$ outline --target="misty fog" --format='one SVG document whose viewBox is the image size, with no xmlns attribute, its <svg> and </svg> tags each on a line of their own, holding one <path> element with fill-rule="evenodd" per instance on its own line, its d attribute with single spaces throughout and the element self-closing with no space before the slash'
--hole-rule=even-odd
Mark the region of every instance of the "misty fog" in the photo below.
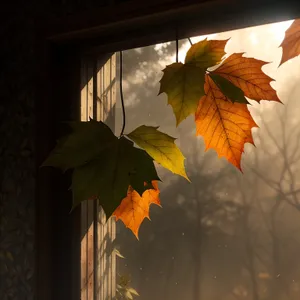
<svg viewBox="0 0 300 300">
<path fill-rule="evenodd" d="M 263 101 L 259 104 L 251 100 L 250 112 L 259 127 L 252 130 L 256 147 L 246 144 L 242 160 L 243 175 L 224 159 L 219 159 L 215 151 L 206 151 L 202 137 L 196 137 L 194 118 L 189 117 L 176 128 L 175 116 L 165 94 L 158 96 L 159 84 L 165 66 L 175 61 L 175 41 L 123 52 L 124 71 L 123 76 L 124 97 L 127 118 L 125 134 L 142 124 L 160 126 L 160 130 L 178 138 L 176 142 L 186 158 L 185 165 L 192 184 L 157 165 L 157 169 L 162 180 L 160 184 L 162 208 L 152 205 L 150 212 L 151 221 L 145 220 L 140 228 L 138 241 L 122 222 L 117 222 L 117 243 L 119 251 L 126 258 L 118 258 L 117 271 L 122 280 L 130 280 L 130 286 L 137 290 L 140 300 L 232 300 L 236 299 L 253 300 L 300 300 L 300 264 L 298 258 L 300 248 L 300 56 L 278 67 L 282 52 L 280 45 L 291 21 L 209 35 L 208 39 L 230 39 L 225 49 L 228 55 L 235 52 L 245 52 L 245 56 L 271 62 L 263 67 L 263 71 L 276 80 L 272 84 L 284 105 L 275 102 Z M 182 63 L 190 45 L 188 40 L 180 40 L 179 59 Z M 118 98 L 116 125 L 116 133 L 120 133 L 122 122 L 121 106 Z M 191 37 L 192 42 L 200 41 L 203 37 Z"/>
</svg>

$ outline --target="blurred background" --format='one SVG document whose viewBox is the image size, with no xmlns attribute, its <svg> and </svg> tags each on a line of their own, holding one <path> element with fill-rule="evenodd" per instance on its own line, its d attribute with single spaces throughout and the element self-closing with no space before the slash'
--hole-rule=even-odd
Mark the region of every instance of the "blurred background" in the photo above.
<svg viewBox="0 0 300 300">
<path fill-rule="evenodd" d="M 300 300 L 300 262 L 298 258 L 300 249 L 300 56 L 278 67 L 282 52 L 280 45 L 284 37 L 284 33 L 293 21 L 289 21 L 206 36 L 190 38 L 194 43 L 206 37 L 210 39 L 229 39 L 225 49 L 228 55 L 235 52 L 245 52 L 244 56 L 271 62 L 263 67 L 263 71 L 277 81 L 271 83 L 284 105 L 262 100 L 260 104 L 250 100 L 249 110 L 259 127 L 252 130 L 256 147 L 246 143 L 242 161 L 243 175 L 223 158 L 219 159 L 215 151 L 206 151 L 202 137 L 196 137 L 194 118 L 190 117 L 177 127 L 171 106 L 167 105 L 167 98 L 165 94 L 157 96 L 164 67 L 175 61 L 175 42 L 161 44 L 124 51 L 123 58 L 124 65 L 123 84 L 127 118 L 125 134 L 140 125 L 160 126 L 160 130 L 178 138 L 176 142 L 186 157 L 186 169 L 192 184 L 157 165 L 162 180 L 160 184 L 162 208 L 152 205 L 150 212 L 151 221 L 145 220 L 140 229 L 138 241 L 122 222 L 117 222 L 117 248 L 124 258 L 117 257 L 117 272 L 119 276 L 119 284 L 134 288 L 139 294 L 139 300 L 232 300 L 236 299 L 253 300 Z M 183 62 L 190 45 L 189 40 L 180 40 L 179 60 Z M 116 125 L 116 134 L 120 132 L 122 124 L 121 104 L 118 97 Z"/>
</svg>

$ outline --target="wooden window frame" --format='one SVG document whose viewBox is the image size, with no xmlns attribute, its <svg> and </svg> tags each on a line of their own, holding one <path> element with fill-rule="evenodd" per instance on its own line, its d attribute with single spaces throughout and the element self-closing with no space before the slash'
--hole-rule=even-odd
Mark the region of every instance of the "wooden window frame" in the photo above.
<svg viewBox="0 0 300 300">
<path fill-rule="evenodd" d="M 121 5 L 119 11 L 92 11 L 66 18 L 44 20 L 44 17 L 36 20 L 37 29 L 36 44 L 36 126 L 37 130 L 36 147 L 37 169 L 36 204 L 36 247 L 37 258 L 36 262 L 37 294 L 36 299 L 51 300 L 80 300 L 80 206 L 70 214 L 71 200 L 71 194 L 68 190 L 70 183 L 70 173 L 63 175 L 59 172 L 50 168 L 39 168 L 41 163 L 53 148 L 60 133 L 61 120 L 80 120 L 80 81 L 81 59 L 82 55 L 106 54 L 118 50 L 144 46 L 175 39 L 176 29 L 179 38 L 211 33 L 281 21 L 300 17 L 300 6 L 293 0 L 272 1 L 268 0 L 237 1 L 229 0 L 209 0 L 205 1 L 182 1 L 185 5 L 161 6 L 129 8 L 125 11 Z"/>
<path fill-rule="evenodd" d="M 107 221 L 104 211 L 99 205 L 98 200 L 88 200 L 81 203 L 81 273 L 81 299 L 91 300 L 96 299 L 114 299 L 116 291 L 116 256 L 114 250 L 114 245 L 116 233 L 116 222 L 112 217 Z M 88 57 L 82 57 L 82 83 L 83 89 L 81 89 L 81 121 L 88 121 L 90 117 L 95 120 L 105 122 L 114 133 L 115 129 L 115 113 L 117 93 L 117 53 L 111 55 Z"/>
</svg>

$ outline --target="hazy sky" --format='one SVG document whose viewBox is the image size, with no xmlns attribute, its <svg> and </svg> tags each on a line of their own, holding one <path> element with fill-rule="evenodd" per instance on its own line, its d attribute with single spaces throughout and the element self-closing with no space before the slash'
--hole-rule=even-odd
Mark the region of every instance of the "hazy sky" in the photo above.
<svg viewBox="0 0 300 300">
<path fill-rule="evenodd" d="M 168 65 L 175 62 L 175 41 L 125 51 L 124 58 L 124 65 L 131 64 L 131 72 L 124 73 L 123 82 L 123 87 L 125 99 L 125 106 L 128 108 L 150 101 L 154 104 L 152 108 L 147 107 L 144 111 L 140 109 L 139 114 L 144 117 L 127 117 L 126 130 L 128 132 L 141 124 L 141 120 L 145 125 L 156 125 L 171 135 L 178 136 L 189 127 L 193 131 L 195 127 L 193 115 L 189 117 L 180 124 L 178 128 L 175 127 L 175 118 L 171 106 L 167 104 L 167 97 L 165 93 L 157 96 L 159 89 L 159 81 L 163 75 L 162 70 Z M 263 71 L 276 80 L 270 84 L 276 89 L 279 98 L 285 104 L 289 95 L 290 88 L 295 85 L 295 82 L 300 80 L 300 57 L 295 58 L 287 62 L 278 68 L 279 63 L 281 59 L 282 50 L 280 46 L 286 30 L 293 21 L 286 21 L 277 23 L 236 30 L 203 36 L 191 37 L 192 42 L 195 43 L 205 38 L 212 39 L 229 39 L 225 49 L 227 56 L 236 52 L 244 52 L 244 56 L 259 59 L 270 63 L 262 67 Z M 258 103 L 255 101 L 249 101 L 252 105 L 248 108 L 259 127 L 261 123 L 260 117 L 266 118 L 270 118 L 268 111 L 272 111 L 274 108 L 279 111 L 283 109 L 281 104 L 269 101 L 262 101 Z M 179 50 L 179 61 L 183 62 L 190 45 L 189 41 L 186 39 L 181 41 L 181 46 Z M 117 107 L 117 128 L 121 126 L 122 119 L 120 109 L 120 103 L 118 100 Z M 144 53 L 151 48 L 158 54 L 156 60 Z M 154 110 L 162 112 L 169 118 L 174 119 L 174 123 L 165 121 L 161 119 L 162 113 L 156 113 Z M 247 144 L 245 149 L 251 149 L 252 146 Z M 126 60 L 126 52 L 131 59 Z M 179 137 L 178 144 L 181 148 L 181 141 Z M 144 94 L 139 93 L 140 89 L 143 89 Z M 134 60 L 135 56 L 140 59 Z M 253 128 L 254 132 L 259 129 Z M 186 151 L 183 146 L 183 151 Z"/>
<path fill-rule="evenodd" d="M 141 241 L 137 242 L 126 235 L 128 231 L 120 223 L 121 252 L 129 256 L 124 269 L 133 274 L 133 284 L 141 294 L 140 299 L 159 299 L 178 299 L 185 292 L 192 294 L 190 283 L 183 280 L 193 280 L 194 259 L 187 263 L 187 259 L 197 243 L 196 239 L 184 240 L 185 236 L 192 232 L 199 225 L 192 223 L 186 232 L 185 219 L 191 219 L 197 210 L 190 206 L 196 200 L 191 191 L 199 189 L 201 196 L 197 198 L 198 202 L 207 196 L 210 201 L 230 201 L 250 206 L 254 213 L 247 221 L 251 232 L 243 232 L 242 237 L 247 233 L 251 239 L 258 239 L 257 244 L 253 243 L 250 248 L 260 252 L 260 243 L 266 247 L 268 259 L 272 258 L 272 242 L 264 222 L 269 220 L 269 209 L 274 206 L 276 193 L 266 183 L 256 182 L 258 177 L 249 168 L 242 174 L 232 166 L 232 173 L 220 181 L 220 185 L 214 185 L 214 180 L 209 180 L 210 175 L 221 174 L 220 170 L 230 165 L 225 159 L 219 159 L 213 150 L 204 152 L 203 138 L 195 136 L 194 116 L 190 116 L 176 128 L 174 115 L 171 107 L 167 103 L 167 96 L 163 94 L 157 97 L 163 68 L 175 61 L 175 42 L 171 42 L 129 50 L 124 53 L 124 65 L 128 67 L 128 71 L 124 72 L 124 99 L 127 112 L 126 133 L 142 124 L 161 126 L 160 129 L 175 137 L 179 137 L 176 142 L 186 157 L 187 173 L 193 174 L 195 180 L 190 184 L 167 171 L 159 167 L 158 172 L 164 182 L 160 183 L 162 207 L 161 215 L 151 222 L 145 221 L 141 228 Z M 204 36 L 191 37 L 193 44 L 203 39 L 229 39 L 225 49 L 228 57 L 231 53 L 244 52 L 244 56 L 271 62 L 263 67 L 264 72 L 277 81 L 271 83 L 283 103 L 293 101 L 292 110 L 296 112 L 296 125 L 299 124 L 300 107 L 295 100 L 299 94 L 299 88 L 292 96 L 290 92 L 300 80 L 300 56 L 278 67 L 282 52 L 280 46 L 286 30 L 293 21 L 283 22 Z M 201 299 L 220 299 L 220 293 L 223 300 L 235 299 L 226 289 L 231 286 L 230 280 L 236 285 L 233 290 L 235 295 L 239 289 L 246 295 L 240 295 L 237 299 L 251 299 L 251 285 L 237 285 L 241 277 L 249 275 L 249 270 L 237 260 L 243 250 L 231 244 L 232 258 L 223 259 L 227 249 L 220 247 L 215 247 L 213 243 L 222 244 L 222 238 L 216 235 L 208 238 L 205 242 L 209 250 L 200 249 L 203 264 L 201 268 L 203 294 Z M 259 138 L 255 139 L 257 147 L 247 144 L 243 160 L 255 163 L 256 171 L 261 167 L 263 176 L 277 180 L 284 172 L 281 165 L 283 155 L 279 153 L 273 141 L 268 146 L 269 133 L 262 127 L 253 131 L 259 132 L 265 144 L 259 145 Z M 252 105 L 248 107 L 258 125 L 263 125 L 260 116 L 270 124 L 271 133 L 282 143 L 283 137 L 280 131 L 280 125 L 276 111 L 283 112 L 287 106 L 275 102 L 265 101 L 260 102 L 250 101 Z M 281 243 L 288 233 L 299 231 L 299 211 L 286 205 L 284 212 L 280 211 L 277 221 L 282 232 L 278 238 Z M 177 234 L 173 241 L 176 246 L 171 248 L 168 243 L 172 237 L 165 237 L 157 243 L 161 249 L 167 250 L 165 256 L 154 255 L 155 243 L 148 245 L 147 239 L 152 236 L 157 238 L 161 233 L 160 225 L 165 227 L 173 234 Z M 171 222 L 166 221 L 168 216 L 172 216 L 172 209 L 178 208 L 189 210 L 182 219 L 175 219 Z M 220 219 L 222 230 L 233 235 L 239 228 L 235 224 Z M 180 41 L 179 61 L 183 62 L 190 45 L 188 40 Z M 300 269 L 286 262 L 290 254 L 283 253 L 281 259 L 289 269 L 287 274 L 296 274 Z M 166 281 L 158 280 L 162 266 L 165 266 L 164 272 L 174 267 Z M 147 255 L 155 260 L 144 269 L 139 264 L 148 264 L 142 259 L 138 260 L 139 255 Z M 120 103 L 117 104 L 117 133 L 121 124 Z M 291 173 L 297 188 L 299 171 L 292 169 Z M 284 117 L 284 122 L 290 133 L 292 127 L 289 119 Z M 284 275 L 289 285 L 295 285 L 295 279 Z M 292 189 L 290 177 L 287 175 L 286 190 Z M 289 248 L 298 253 L 299 247 L 291 243 Z M 169 195 L 171 189 L 177 189 L 183 192 Z M 291 143 L 286 143 L 289 151 L 295 143 L 294 138 Z M 256 267 L 254 276 L 258 275 L 262 268 Z M 205 164 L 198 164 L 195 157 L 205 162 Z M 235 186 L 236 177 L 240 179 L 239 186 Z M 155 218 L 155 209 L 151 210 L 151 217 Z M 236 273 L 232 269 L 234 265 L 238 266 Z M 262 166 L 254 160 L 258 157 Z M 287 299 L 279 296 L 276 300 Z M 266 213 L 265 220 L 260 216 Z M 186 296 L 187 300 L 196 298 Z M 177 256 L 172 253 L 178 250 Z M 165 287 L 168 281 L 170 286 Z M 205 189 L 210 186 L 212 190 Z M 239 268 L 243 271 L 240 275 Z M 269 271 L 269 267 L 263 266 Z M 178 283 L 178 277 L 182 282 Z"/>
<path fill-rule="evenodd" d="M 167 96 L 164 94 L 157 96 L 163 69 L 168 65 L 175 62 L 175 41 L 146 47 L 124 51 L 124 67 L 129 66 L 128 71 L 124 72 L 123 81 L 124 100 L 127 114 L 127 119 L 125 133 L 129 132 L 141 124 L 161 126 L 161 130 L 171 135 L 179 138 L 176 142 L 190 163 L 189 170 L 193 171 L 194 176 L 197 172 L 205 175 L 194 186 L 205 184 L 205 176 L 209 177 L 210 173 L 216 173 L 229 163 L 225 159 L 219 160 L 216 153 L 204 153 L 203 139 L 195 136 L 194 116 L 190 116 L 176 128 L 175 118 L 172 109 L 167 103 Z M 191 42 L 195 43 L 205 38 L 212 39 L 229 39 L 225 49 L 228 57 L 231 53 L 244 52 L 244 56 L 259 59 L 270 63 L 263 67 L 264 72 L 276 80 L 272 85 L 277 91 L 279 97 L 284 104 L 291 98 L 289 92 L 300 79 L 300 56 L 278 67 L 281 58 L 282 50 L 279 46 L 283 40 L 285 31 L 293 21 L 283 22 L 204 36 L 192 37 Z M 259 126 L 261 122 L 260 117 L 276 120 L 275 109 L 283 112 L 284 106 L 278 103 L 267 101 L 256 102 L 250 101 L 252 105 L 249 109 Z M 134 261 L 144 250 L 140 252 L 138 247 L 143 247 L 143 243 L 135 240 L 131 235 L 132 240 L 124 241 L 124 251 L 130 255 L 132 247 L 135 247 L 134 259 L 125 262 L 133 265 L 131 271 L 135 276 L 133 285 L 138 287 L 138 283 L 148 279 L 147 275 L 141 273 L 142 268 Z M 235 197 L 241 198 L 240 192 L 237 196 L 232 191 L 232 184 L 235 179 L 233 175 L 229 178 L 230 184 L 225 180 L 221 187 L 216 186 L 211 194 L 211 198 L 233 201 Z M 214 288 L 221 288 L 220 282 L 226 282 L 226 278 L 231 277 L 224 270 L 224 276 L 215 281 L 215 274 L 210 272 L 211 266 L 207 263 L 208 268 L 204 268 L 209 282 L 203 285 L 212 293 Z M 178 177 L 158 166 L 158 171 L 163 181 L 160 187 L 162 192 L 167 190 Z M 175 203 L 180 207 L 182 201 L 192 201 L 190 194 L 176 195 L 168 199 L 162 198 L 162 203 Z M 189 40 L 182 40 L 179 52 L 179 61 L 183 62 L 190 45 Z M 122 121 L 120 101 L 118 97 L 116 115 L 116 135 L 120 132 Z M 246 154 L 242 155 L 251 161 L 250 152 L 254 150 L 260 154 L 264 152 L 264 147 L 259 148 L 259 143 L 257 139 L 257 149 L 250 145 L 246 145 Z M 147 228 L 149 235 L 153 233 L 158 234 L 160 229 L 154 222 L 150 225 L 142 224 L 142 229 Z M 172 279 L 180 275 L 181 270 L 179 266 L 171 277 L 171 291 L 178 282 Z M 247 180 L 241 183 L 241 190 L 246 193 L 253 191 Z M 199 168 L 199 164 L 193 165 L 193 156 L 199 156 L 206 163 Z M 166 262 L 157 260 L 157 262 L 152 264 L 157 278 L 159 267 Z M 128 232 L 119 221 L 118 228 L 121 232 L 121 238 Z M 241 174 L 233 166 L 234 174 L 245 180 L 248 174 Z M 174 259 L 173 254 L 168 254 L 167 264 L 173 265 Z M 180 243 L 184 236 L 184 232 L 180 230 L 176 241 Z M 183 190 L 188 183 L 182 180 L 179 184 Z M 221 259 L 219 255 L 212 254 L 212 260 Z M 259 190 L 259 197 L 263 198 L 266 193 Z M 271 166 L 275 164 L 272 160 L 263 166 Z M 264 139 L 267 135 L 262 129 L 253 129 L 260 130 Z M 171 211 L 164 207 L 165 217 Z M 147 299 L 147 293 L 143 293 L 140 299 Z M 300 110 L 300 105 L 293 105 L 293 109 Z M 280 167 L 273 173 L 280 176 Z M 288 221 L 284 219 L 284 226 L 288 227 Z M 270 147 L 270 152 L 276 151 L 275 147 Z M 186 263 L 181 258 L 175 262 Z M 161 247 L 169 248 L 162 242 Z M 183 266 L 182 270 L 191 270 Z M 249 178 L 254 179 L 251 173 Z M 152 292 L 151 287 L 146 289 Z M 187 266 L 192 269 L 192 264 Z M 277 128 L 271 128 L 275 132 Z M 185 278 L 191 278 L 190 274 Z M 157 283 L 153 278 L 153 284 Z M 150 282 L 146 284 L 148 288 Z M 171 226 L 175 226 L 172 222 Z"/>
<path fill-rule="evenodd" d="M 280 96 L 284 98 L 287 81 L 291 78 L 299 77 L 299 72 L 297 66 L 300 66 L 300 57 L 296 58 L 286 63 L 277 70 L 280 61 L 282 51 L 279 47 L 283 39 L 285 31 L 293 21 L 286 21 L 277 23 L 241 29 L 215 34 L 199 36 L 190 38 L 195 43 L 205 38 L 212 39 L 230 39 L 227 44 L 225 50 L 227 52 L 226 56 L 236 52 L 244 52 L 246 57 L 252 57 L 263 60 L 271 63 L 262 68 L 268 75 L 277 80 L 276 83 L 272 83 L 278 92 Z M 175 63 L 175 52 L 171 55 L 165 55 L 162 50 L 171 42 L 155 45 L 154 48 L 160 56 L 156 63 L 149 66 L 146 61 L 139 65 L 135 72 L 125 78 L 124 91 L 128 88 L 130 84 L 142 84 L 152 73 L 163 70 L 167 64 Z M 184 62 L 185 56 L 191 44 L 187 41 L 180 47 L 179 54 L 179 61 Z M 129 99 L 126 99 L 127 105 L 133 104 L 135 101 L 129 95 Z M 127 51 L 135 51 L 137 55 L 141 53 L 141 47 Z M 153 81 L 153 86 L 159 87 L 158 83 Z M 137 102 L 142 99 L 136 99 Z"/>
</svg>

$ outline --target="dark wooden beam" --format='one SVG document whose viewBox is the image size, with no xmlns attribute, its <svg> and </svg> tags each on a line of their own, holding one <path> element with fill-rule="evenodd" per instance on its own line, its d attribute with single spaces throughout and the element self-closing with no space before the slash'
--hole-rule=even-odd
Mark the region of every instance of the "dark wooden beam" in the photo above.
<svg viewBox="0 0 300 300">
<path fill-rule="evenodd" d="M 138 19 L 164 12 L 180 9 L 184 7 L 189 7 L 193 5 L 200 5 L 207 2 L 217 2 L 214 0 L 154 0 L 150 1 L 130 0 L 117 4 L 117 1 L 110 1 L 111 4 L 100 7 L 82 11 L 71 15 L 61 17 L 44 19 L 42 20 L 45 27 L 45 34 L 49 37 L 55 39 L 69 39 L 79 35 L 84 36 L 91 33 L 93 31 L 97 31 L 101 26 L 104 31 L 106 27 L 115 24 L 123 24 L 129 20 Z"/>
<path fill-rule="evenodd" d="M 225 31 L 240 28 L 287 20 L 300 17 L 300 5 L 298 0 L 254 0 L 250 1 L 232 0 L 173 1 L 160 3 L 154 1 L 140 1 L 141 5 L 136 1 L 131 1 L 115 7 L 86 12 L 67 18 L 52 20 L 48 20 L 44 25 L 45 32 L 50 40 L 63 45 L 68 45 L 79 49 L 84 52 L 94 51 L 106 52 L 143 46 L 175 39 L 175 30 L 177 25 L 179 38 Z M 144 3 L 154 2 L 150 7 Z"/>
<path fill-rule="evenodd" d="M 62 122 L 68 120 L 80 120 L 80 56 L 76 51 L 68 52 L 52 44 L 39 35 L 36 47 L 37 53 L 36 88 L 36 126 L 37 130 L 36 139 L 37 176 L 36 195 L 36 208 L 37 280 L 37 299 L 49 300 L 80 299 L 80 245 L 81 240 L 80 231 L 80 206 L 70 214 L 72 204 L 72 195 L 69 189 L 71 182 L 71 173 L 64 174 L 54 168 L 46 167 L 39 167 L 55 146 L 58 138 L 62 136 Z"/>
</svg>

